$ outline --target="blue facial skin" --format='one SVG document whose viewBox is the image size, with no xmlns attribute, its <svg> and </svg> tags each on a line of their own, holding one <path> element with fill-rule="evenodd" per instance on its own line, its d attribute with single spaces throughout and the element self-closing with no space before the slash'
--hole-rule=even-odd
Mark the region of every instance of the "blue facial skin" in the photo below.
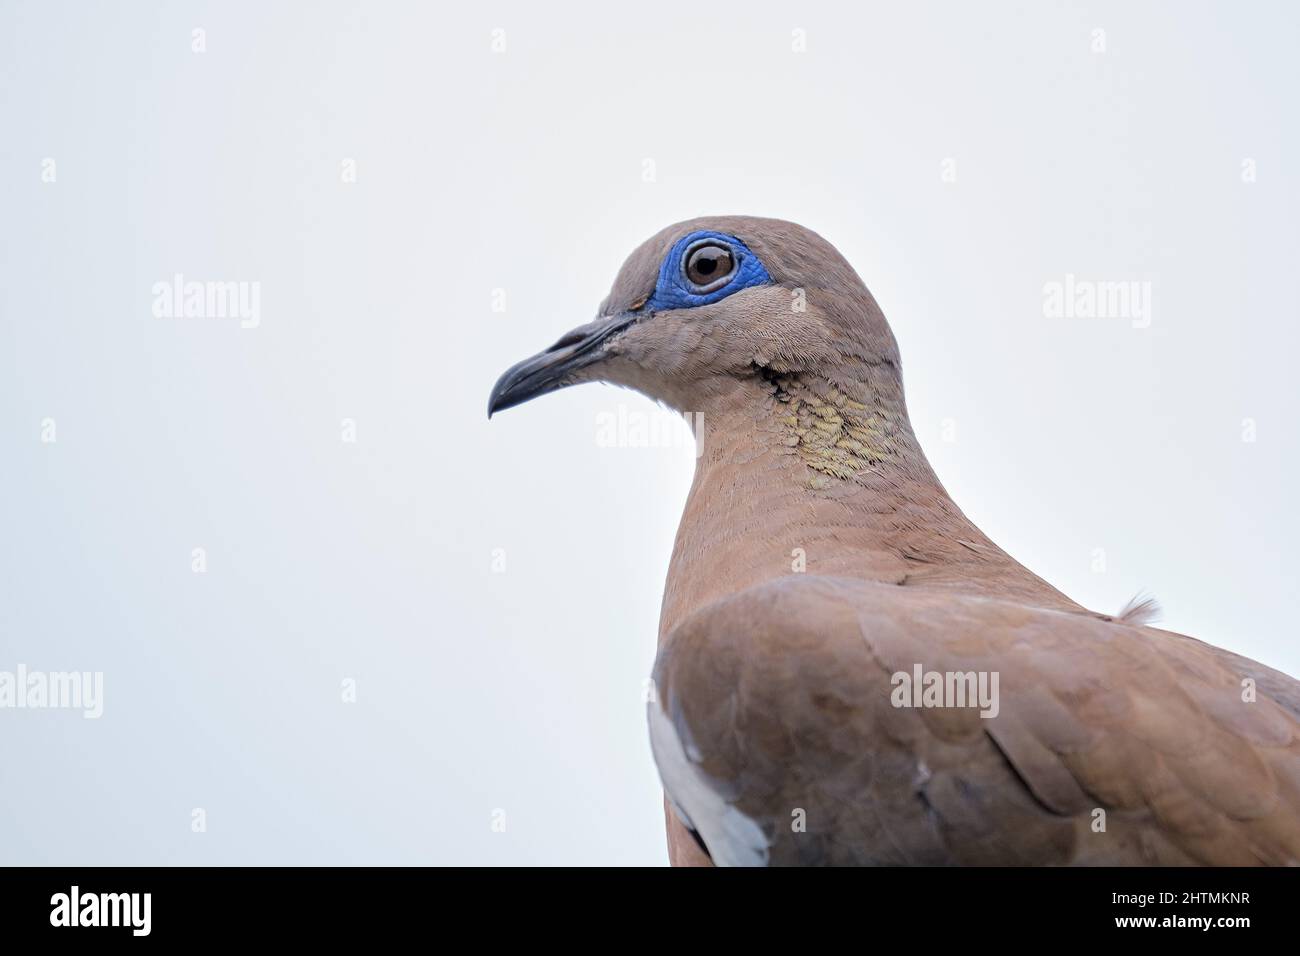
<svg viewBox="0 0 1300 956">
<path fill-rule="evenodd" d="M 704 230 L 691 233 L 676 242 L 662 263 L 654 292 L 643 308 L 646 312 L 694 307 L 714 303 L 743 289 L 772 283 L 772 279 L 759 259 L 737 238 L 725 234 Z M 736 267 L 730 280 L 723 286 L 703 294 L 693 291 L 693 285 L 686 277 L 684 260 L 688 250 L 701 240 L 709 240 L 730 249 Z"/>
</svg>

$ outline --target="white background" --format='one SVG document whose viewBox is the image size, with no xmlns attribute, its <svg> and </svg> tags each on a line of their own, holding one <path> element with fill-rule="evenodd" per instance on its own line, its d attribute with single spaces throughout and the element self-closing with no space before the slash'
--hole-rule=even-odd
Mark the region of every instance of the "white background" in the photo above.
<svg viewBox="0 0 1300 956">
<path fill-rule="evenodd" d="M 0 862 L 34 864 L 256 863 L 663 863 L 662 814 L 641 703 L 671 541 L 694 465 L 690 448 L 600 448 L 595 420 L 602 411 L 652 412 L 647 399 L 604 386 L 583 386 L 485 420 L 486 396 L 498 372 L 592 316 L 626 253 L 666 223 L 710 212 L 780 216 L 817 229 L 851 260 L 881 303 L 900 341 L 914 426 L 948 490 L 980 527 L 1031 568 L 1086 605 L 1111 612 L 1142 588 L 1162 601 L 1164 624 L 1297 673 L 1297 387 L 1297 9 L 1286 3 L 957 4 L 657 3 L 652 5 L 239 3 L 90 4 L 0 2 L 0 669 L 103 671 L 104 715 L 0 709 Z M 260 282 L 262 323 L 153 317 L 151 286 L 180 272 L 190 279 Z M 1045 318 L 1042 286 L 1065 277 L 1152 283 L 1154 322 Z M 207 574 L 190 571 L 193 548 L 207 549 Z M 357 442 L 341 442 L 341 419 L 356 420 Z M 40 442 L 45 418 L 57 422 L 57 443 Z M 206 811 L 207 833 L 191 832 L 193 809 Z"/>
</svg>

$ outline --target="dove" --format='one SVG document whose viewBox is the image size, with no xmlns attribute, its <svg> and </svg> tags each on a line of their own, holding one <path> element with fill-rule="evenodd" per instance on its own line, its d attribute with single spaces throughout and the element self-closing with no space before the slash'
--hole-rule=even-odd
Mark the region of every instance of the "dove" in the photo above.
<svg viewBox="0 0 1300 956">
<path fill-rule="evenodd" d="M 1281 865 L 1300 861 L 1300 683 L 1281 672 L 1198 640 L 1149 626 L 1149 601 L 1112 616 L 1087 610 L 1015 561 L 977 528 L 947 494 L 924 455 L 907 414 L 898 345 L 880 307 L 850 264 L 820 235 L 788 221 L 725 215 L 671 225 L 631 252 L 595 319 L 503 373 L 490 394 L 489 415 L 568 386 L 593 380 L 632 388 L 689 417 L 699 446 L 695 474 L 676 537 L 664 591 L 648 719 L 652 751 L 664 789 L 669 858 L 676 865 Z"/>
</svg>

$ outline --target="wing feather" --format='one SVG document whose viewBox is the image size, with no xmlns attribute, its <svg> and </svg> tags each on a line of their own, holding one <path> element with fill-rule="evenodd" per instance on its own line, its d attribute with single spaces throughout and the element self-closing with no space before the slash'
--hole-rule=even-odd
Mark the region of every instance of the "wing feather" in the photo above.
<svg viewBox="0 0 1300 956">
<path fill-rule="evenodd" d="M 794 574 L 720 601 L 685 620 L 662 644 L 655 672 L 659 702 L 651 704 L 652 741 L 668 793 L 719 863 L 926 864 L 1006 864 L 1293 863 L 1300 859 L 1300 722 L 1291 703 L 1300 702 L 1298 682 L 1252 661 L 1172 633 L 1116 621 L 942 591 Z M 896 672 L 912 674 L 917 664 L 926 672 L 998 674 L 996 716 L 981 717 L 978 706 L 898 707 L 891 698 Z M 1254 681 L 1255 698 L 1242 692 L 1247 677 Z"/>
</svg>

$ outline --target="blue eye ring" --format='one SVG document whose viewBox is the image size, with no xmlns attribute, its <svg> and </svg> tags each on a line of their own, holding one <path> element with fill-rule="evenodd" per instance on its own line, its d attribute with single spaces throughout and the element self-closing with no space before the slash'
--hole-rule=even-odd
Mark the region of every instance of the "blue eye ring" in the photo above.
<svg viewBox="0 0 1300 956">
<path fill-rule="evenodd" d="M 653 311 L 688 308 L 714 303 L 743 289 L 759 285 L 772 284 L 773 280 L 760 260 L 739 238 L 710 230 L 698 230 L 680 238 L 674 244 L 661 264 L 656 287 L 642 309 Z M 690 281 L 687 275 L 687 263 L 691 252 L 712 244 L 728 251 L 732 260 L 732 269 L 727 273 L 703 286 Z"/>
</svg>

